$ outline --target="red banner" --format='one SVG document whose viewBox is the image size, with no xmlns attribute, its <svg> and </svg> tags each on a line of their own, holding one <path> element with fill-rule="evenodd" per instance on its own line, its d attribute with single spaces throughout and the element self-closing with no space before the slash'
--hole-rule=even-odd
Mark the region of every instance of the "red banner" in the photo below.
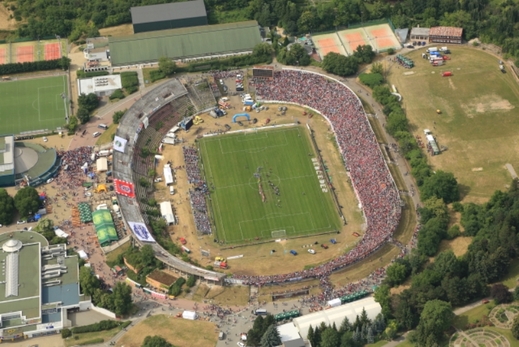
<svg viewBox="0 0 519 347">
<path fill-rule="evenodd" d="M 134 198 L 135 198 L 135 192 L 134 185 L 133 183 L 117 179 L 114 179 L 114 185 L 116 193 L 127 197 Z"/>
</svg>

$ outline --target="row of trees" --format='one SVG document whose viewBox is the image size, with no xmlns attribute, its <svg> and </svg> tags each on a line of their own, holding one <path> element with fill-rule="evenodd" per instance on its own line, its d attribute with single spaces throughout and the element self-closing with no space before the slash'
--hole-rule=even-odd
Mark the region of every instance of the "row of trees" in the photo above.
<svg viewBox="0 0 519 347">
<path fill-rule="evenodd" d="M 117 282 L 111 292 L 101 289 L 104 285 L 93 273 L 89 267 L 84 266 L 80 268 L 79 279 L 82 293 L 91 297 L 92 301 L 95 305 L 109 310 L 113 312 L 119 317 L 124 316 L 130 313 L 133 305 L 131 294 L 132 290 L 130 286 L 123 282 Z"/>
<path fill-rule="evenodd" d="M 36 189 L 32 187 L 25 187 L 19 190 L 18 190 L 14 198 L 10 196 L 6 190 L 0 187 L 0 224 L 4 225 L 8 225 L 12 223 L 17 211 L 20 218 L 25 218 L 37 212 L 41 205 L 41 201 L 38 193 Z"/>
<path fill-rule="evenodd" d="M 365 345 L 374 343 L 384 337 L 387 337 L 388 332 L 392 337 L 396 331 L 395 327 L 386 328 L 386 322 L 383 315 L 379 314 L 372 322 L 368 317 L 364 308 L 361 315 L 356 317 L 356 321 L 352 324 L 346 316 L 338 329 L 335 325 L 327 326 L 324 322 L 319 326 L 314 329 L 311 325 L 309 328 L 307 338 L 311 343 L 312 346 L 321 347 L 361 347 Z"/>
<path fill-rule="evenodd" d="M 19 73 L 25 73 L 30 72 L 52 70 L 59 69 L 64 70 L 68 70 L 71 60 L 66 57 L 61 57 L 63 58 L 52 60 L 47 60 L 31 62 L 0 64 L 0 75 L 7 75 Z"/>
<path fill-rule="evenodd" d="M 81 124 L 86 124 L 90 120 L 90 116 L 91 112 L 99 106 L 99 99 L 96 94 L 92 93 L 87 94 L 82 94 L 78 96 L 78 109 L 76 115 Z"/>
</svg>

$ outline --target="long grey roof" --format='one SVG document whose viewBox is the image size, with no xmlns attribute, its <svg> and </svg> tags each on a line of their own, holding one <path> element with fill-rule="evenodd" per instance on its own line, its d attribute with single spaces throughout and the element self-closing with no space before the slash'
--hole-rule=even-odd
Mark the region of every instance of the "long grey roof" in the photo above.
<svg viewBox="0 0 519 347">
<path fill-rule="evenodd" d="M 197 17 L 206 17 L 206 8 L 203 0 L 195 0 L 193 1 L 188 1 L 153 5 L 133 7 L 130 9 L 132 18 L 132 23 L 136 24 L 174 20 Z"/>
</svg>

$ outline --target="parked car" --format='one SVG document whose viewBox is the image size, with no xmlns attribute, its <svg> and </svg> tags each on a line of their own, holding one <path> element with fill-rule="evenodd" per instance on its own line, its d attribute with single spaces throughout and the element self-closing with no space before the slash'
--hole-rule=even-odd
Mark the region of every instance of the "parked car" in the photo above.
<svg viewBox="0 0 519 347">
<path fill-rule="evenodd" d="M 295 256 L 298 254 L 295 250 L 290 250 L 290 253 Z"/>
<path fill-rule="evenodd" d="M 316 254 L 316 251 L 313 249 L 308 249 L 308 253 L 312 254 Z"/>
<path fill-rule="evenodd" d="M 25 220 L 18 220 L 17 223 L 18 225 L 23 224 L 27 223 L 26 222 Z"/>
<path fill-rule="evenodd" d="M 328 246 L 325 244 L 321 244 L 321 247 L 325 249 L 328 249 Z"/>
</svg>

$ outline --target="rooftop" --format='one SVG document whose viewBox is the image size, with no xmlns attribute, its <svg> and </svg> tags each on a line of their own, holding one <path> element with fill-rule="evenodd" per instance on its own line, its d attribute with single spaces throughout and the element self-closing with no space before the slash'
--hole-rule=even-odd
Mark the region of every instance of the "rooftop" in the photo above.
<svg viewBox="0 0 519 347">
<path fill-rule="evenodd" d="M 430 35 L 430 28 L 429 28 L 416 27 L 411 29 L 411 36 L 426 36 Z"/>
<path fill-rule="evenodd" d="M 14 169 L 14 136 L 11 135 L 7 136 L 0 136 L 0 174 L 12 174 Z"/>
<path fill-rule="evenodd" d="M 86 94 L 100 92 L 110 91 L 122 88 L 121 77 L 120 75 L 108 75 L 104 76 L 100 76 L 86 79 L 78 79 L 79 94 L 83 93 Z"/>
<path fill-rule="evenodd" d="M 438 27 L 434 27 L 430 28 L 430 32 L 429 35 L 432 36 L 445 36 L 456 37 L 460 37 L 462 36 L 463 28 L 456 27 L 452 27 L 440 26 Z"/>
<path fill-rule="evenodd" d="M 203 17 L 207 16 L 204 0 L 196 0 L 194 1 L 175 2 L 171 3 L 133 7 L 130 9 L 132 18 L 132 23 L 137 24 L 153 22 L 157 22 L 182 19 L 186 18 Z"/>
<path fill-rule="evenodd" d="M 165 56 L 172 59 L 178 59 L 220 55 L 228 53 L 251 51 L 255 45 L 262 42 L 257 21 L 245 21 L 241 22 L 212 25 L 208 25 L 140 33 L 129 36 L 119 37 L 110 37 L 110 49 L 112 65 L 116 66 L 157 61 L 160 57 Z"/>
</svg>

